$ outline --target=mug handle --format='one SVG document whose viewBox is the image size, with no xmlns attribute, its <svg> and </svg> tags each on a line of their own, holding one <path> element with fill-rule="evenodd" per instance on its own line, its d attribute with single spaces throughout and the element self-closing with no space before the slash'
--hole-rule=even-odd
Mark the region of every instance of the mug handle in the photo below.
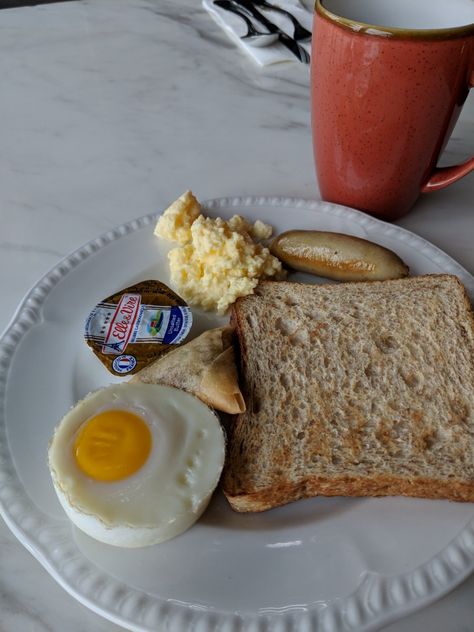
<svg viewBox="0 0 474 632">
<path fill-rule="evenodd" d="M 438 190 L 444 188 L 457 181 L 469 173 L 474 170 L 474 156 L 465 162 L 459 165 L 454 165 L 441 168 L 436 168 L 430 178 L 424 185 L 421 190 L 422 193 L 426 193 Z M 471 72 L 469 86 L 470 88 L 474 87 L 474 71 Z"/>
</svg>

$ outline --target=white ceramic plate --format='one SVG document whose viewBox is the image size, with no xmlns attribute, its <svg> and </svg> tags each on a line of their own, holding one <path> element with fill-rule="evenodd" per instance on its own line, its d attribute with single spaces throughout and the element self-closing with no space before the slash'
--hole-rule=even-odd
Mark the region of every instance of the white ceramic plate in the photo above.
<svg viewBox="0 0 474 632">
<path fill-rule="evenodd" d="M 119 228 L 84 246 L 56 266 L 27 294 L 0 343 L 0 510 L 11 530 L 51 574 L 71 594 L 94 611 L 134 631 L 305 632 L 371 631 L 437 598 L 463 580 L 474 568 L 474 506 L 470 504 L 401 498 L 370 499 L 318 498 L 305 500 L 261 514 L 241 515 L 232 512 L 219 492 L 198 524 L 181 536 L 163 544 L 140 550 L 117 549 L 98 543 L 73 528 L 64 515 L 54 493 L 46 463 L 47 443 L 57 422 L 72 404 L 91 390 L 114 381 L 86 346 L 82 337 L 85 317 L 98 300 L 135 282 L 149 278 L 168 279 L 165 245 L 152 235 L 155 217 L 149 216 Z M 385 224 L 356 211 L 321 202 L 266 198 L 215 199 L 206 205 L 210 213 L 228 217 L 236 212 L 272 223 L 277 232 L 291 228 L 315 228 L 345 232 L 370 239 L 396 251 L 409 264 L 412 274 L 445 272 L 456 274 L 474 297 L 474 278 L 443 252 L 422 239 L 394 225 Z M 194 334 L 223 321 L 196 311 Z"/>
</svg>

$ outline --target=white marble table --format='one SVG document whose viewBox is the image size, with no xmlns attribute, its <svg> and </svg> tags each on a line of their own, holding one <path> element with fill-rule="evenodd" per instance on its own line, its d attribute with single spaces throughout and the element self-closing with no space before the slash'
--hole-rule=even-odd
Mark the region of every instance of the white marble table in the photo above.
<svg viewBox="0 0 474 632">
<path fill-rule="evenodd" d="M 308 69 L 295 63 L 261 71 L 246 59 L 202 10 L 197 0 L 87 0 L 0 11 L 0 231 L 0 331 L 6 326 L 22 296 L 35 281 L 69 251 L 117 224 L 162 208 L 188 187 L 202 200 L 227 195 L 263 194 L 319 198 L 313 170 L 308 101 Z M 0 519 L 0 632 L 103 632 L 121 629 L 85 609 L 64 592 L 10 533 Z M 400 224 L 429 239 L 474 273 L 474 181 L 470 176 L 448 190 L 425 196 Z M 472 632 L 474 628 L 474 577 L 449 595 L 424 610 L 386 627 L 384 632 L 412 632 L 425 629 L 434 632 Z M 472 151 L 474 138 L 474 100 L 471 96 L 445 153 L 443 164 L 463 160 Z"/>
</svg>

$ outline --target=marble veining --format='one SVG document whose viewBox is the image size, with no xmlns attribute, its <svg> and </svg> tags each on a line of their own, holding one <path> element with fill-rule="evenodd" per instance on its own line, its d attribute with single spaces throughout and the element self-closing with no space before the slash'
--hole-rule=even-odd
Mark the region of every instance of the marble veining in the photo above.
<svg viewBox="0 0 474 632">
<path fill-rule="evenodd" d="M 192 188 L 200 199 L 238 195 L 273 195 L 319 198 L 313 167 L 309 114 L 309 72 L 301 63 L 258 69 L 223 33 L 195 0 L 83 0 L 0 11 L 0 123 L 1 129 L 0 162 L 0 330 L 6 326 L 22 296 L 37 279 L 69 252 L 118 224 L 163 208 L 186 188 Z M 65 593 L 18 542 L 0 520 L 0 632 L 114 632 L 122 629 L 90 612 Z M 446 190 L 423 197 L 410 214 L 397 223 L 436 243 L 474 274 L 474 216 L 472 212 L 473 184 L 472 175 Z M 419 630 L 466 632 L 472 630 L 474 578 L 434 605 L 386 627 L 384 632 L 412 632 Z M 440 164 L 460 162 L 472 152 L 474 132 L 474 103 L 471 95 Z"/>
</svg>

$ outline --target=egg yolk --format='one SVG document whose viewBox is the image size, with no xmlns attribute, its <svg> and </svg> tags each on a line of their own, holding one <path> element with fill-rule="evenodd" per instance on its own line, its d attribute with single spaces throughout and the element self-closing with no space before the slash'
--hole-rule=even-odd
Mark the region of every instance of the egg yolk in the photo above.
<svg viewBox="0 0 474 632">
<path fill-rule="evenodd" d="M 128 411 L 115 409 L 104 411 L 89 419 L 81 428 L 75 440 L 73 451 L 76 462 L 81 471 L 96 481 L 111 482 L 123 479 L 133 474 L 143 466 L 149 455 L 152 443 L 151 433 L 145 422 L 137 415 Z"/>
</svg>

